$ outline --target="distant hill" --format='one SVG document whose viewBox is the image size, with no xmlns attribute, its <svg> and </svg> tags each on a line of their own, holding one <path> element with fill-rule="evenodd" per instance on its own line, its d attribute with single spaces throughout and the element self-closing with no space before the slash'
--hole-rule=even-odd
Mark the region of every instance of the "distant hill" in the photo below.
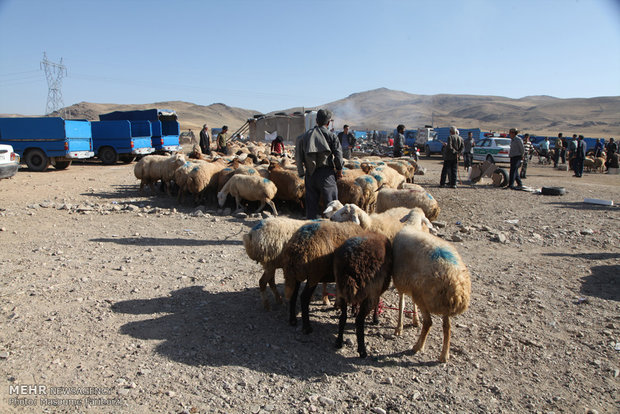
<svg viewBox="0 0 620 414">
<path fill-rule="evenodd" d="M 549 96 L 529 96 L 518 99 L 496 96 L 439 94 L 435 95 L 419 95 L 383 88 L 353 94 L 343 99 L 321 105 L 334 111 L 337 129 L 346 123 L 357 129 L 392 130 L 401 122 L 409 129 L 431 124 L 435 126 L 455 125 L 460 128 L 480 128 L 486 131 L 506 131 L 512 127 L 535 134 L 554 135 L 562 131 L 565 135 L 575 133 L 593 137 L 620 137 L 620 96 L 562 99 Z M 99 114 L 113 111 L 158 108 L 172 109 L 177 112 L 182 130 L 192 129 L 198 131 L 206 121 L 212 127 L 220 127 L 226 123 L 233 132 L 259 111 L 230 107 L 221 103 L 204 106 L 181 101 L 170 101 L 132 105 L 102 104 L 83 102 L 65 108 L 67 118 L 97 120 Z M 292 113 L 301 109 L 297 107 L 272 112 Z"/>
</svg>

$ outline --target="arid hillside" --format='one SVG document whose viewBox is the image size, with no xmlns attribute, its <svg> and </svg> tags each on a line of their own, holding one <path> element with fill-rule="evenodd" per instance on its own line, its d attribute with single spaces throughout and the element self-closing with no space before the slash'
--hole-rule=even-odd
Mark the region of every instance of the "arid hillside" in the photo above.
<svg viewBox="0 0 620 414">
<path fill-rule="evenodd" d="M 561 99 L 549 96 L 530 96 L 517 99 L 495 96 L 441 94 L 437 95 L 417 95 L 384 88 L 353 94 L 343 99 L 321 105 L 333 110 L 336 116 L 336 128 L 348 123 L 356 129 L 393 130 L 397 124 L 402 123 L 409 129 L 431 124 L 437 126 L 455 125 L 461 128 L 480 128 L 486 131 L 506 131 L 513 126 L 533 134 L 552 135 L 562 132 L 566 135 L 576 133 L 591 137 L 620 137 L 620 96 L 585 98 Z M 259 112 L 254 110 L 232 107 L 219 103 L 204 106 L 182 101 L 169 101 L 146 104 L 125 105 L 82 102 L 63 109 L 66 118 L 77 118 L 97 120 L 99 114 L 113 111 L 154 108 L 174 109 L 178 114 L 182 130 L 199 130 L 206 121 L 210 127 L 219 127 L 226 124 L 234 131 Z M 283 110 L 275 110 L 270 113 L 300 111 L 299 107 Z"/>
</svg>

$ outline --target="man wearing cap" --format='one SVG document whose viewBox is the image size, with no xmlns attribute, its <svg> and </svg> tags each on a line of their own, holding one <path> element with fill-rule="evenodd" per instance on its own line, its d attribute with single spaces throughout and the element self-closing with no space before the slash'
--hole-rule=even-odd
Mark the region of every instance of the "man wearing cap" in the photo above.
<svg viewBox="0 0 620 414">
<path fill-rule="evenodd" d="M 573 160 L 574 165 L 575 177 L 582 177 L 584 165 L 584 161 L 586 157 L 587 147 L 586 143 L 583 135 L 579 135 L 578 138 L 577 145 L 574 156 L 574 162 Z"/>
<path fill-rule="evenodd" d="M 338 138 L 342 148 L 343 158 L 349 159 L 351 156 L 351 152 L 355 146 L 356 140 L 353 134 L 349 132 L 349 125 L 345 124 L 343 128 L 343 131 L 338 134 Z"/>
<path fill-rule="evenodd" d="M 332 118 L 332 112 L 326 109 L 320 109 L 317 113 L 316 121 L 317 125 L 297 138 L 295 152 L 295 157 L 299 176 L 304 177 L 306 194 L 305 198 L 306 204 L 306 219 L 316 219 L 319 214 L 319 201 L 322 197 L 325 205 L 338 198 L 337 179 L 342 177 L 343 160 L 342 149 L 338 137 L 332 132 L 328 130 L 327 126 Z"/>
<path fill-rule="evenodd" d="M 517 136 L 518 130 L 514 128 L 510 128 L 509 134 L 511 141 L 509 153 L 510 161 L 509 183 L 508 188 L 515 189 L 522 186 L 522 182 L 519 176 L 519 168 L 521 165 L 524 154 L 524 146 L 521 138 Z M 513 186 L 516 180 L 518 187 Z"/>
<path fill-rule="evenodd" d="M 217 151 L 222 153 L 225 155 L 227 154 L 228 128 L 228 126 L 224 125 L 221 130 L 217 137 Z"/>
<path fill-rule="evenodd" d="M 440 187 L 445 187 L 446 177 L 448 178 L 449 188 L 457 188 L 456 182 L 457 178 L 458 158 L 462 151 L 463 151 L 464 145 L 463 139 L 460 137 L 458 129 L 454 126 L 451 126 L 449 130 L 450 131 L 450 135 L 442 147 L 443 164 L 440 179 Z"/>
<path fill-rule="evenodd" d="M 207 124 L 204 124 L 202 129 L 200 133 L 200 140 L 199 144 L 202 152 L 204 154 L 211 155 L 210 144 L 210 137 L 208 132 L 208 128 Z"/>
</svg>

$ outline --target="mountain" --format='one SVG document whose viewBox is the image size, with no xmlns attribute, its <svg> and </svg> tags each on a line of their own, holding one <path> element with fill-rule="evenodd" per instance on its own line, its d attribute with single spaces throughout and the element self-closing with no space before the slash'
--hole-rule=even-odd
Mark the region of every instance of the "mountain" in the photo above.
<svg viewBox="0 0 620 414">
<path fill-rule="evenodd" d="M 430 124 L 437 126 L 447 126 L 454 125 L 460 128 L 480 128 L 485 131 L 503 132 L 512 127 L 535 134 L 556 136 L 559 131 L 569 136 L 575 133 L 591 137 L 620 137 L 620 96 L 562 99 L 549 96 L 528 96 L 518 99 L 496 96 L 439 94 L 435 95 L 420 95 L 382 88 L 352 94 L 345 98 L 319 106 L 333 109 L 336 129 L 346 123 L 357 129 L 393 130 L 400 122 L 410 129 Z M 220 127 L 226 123 L 233 132 L 259 112 L 230 106 L 220 103 L 204 106 L 182 101 L 170 101 L 134 105 L 102 104 L 83 102 L 64 108 L 67 118 L 97 120 L 99 114 L 113 111 L 158 108 L 172 109 L 177 112 L 182 130 L 192 129 L 199 130 L 206 121 L 210 127 Z M 297 107 L 269 113 L 290 113 L 301 110 Z"/>
</svg>

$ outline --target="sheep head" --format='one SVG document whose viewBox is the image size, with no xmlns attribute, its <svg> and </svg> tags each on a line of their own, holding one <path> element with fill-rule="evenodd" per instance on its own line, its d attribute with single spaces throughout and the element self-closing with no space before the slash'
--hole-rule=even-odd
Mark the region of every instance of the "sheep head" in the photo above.
<svg viewBox="0 0 620 414">
<path fill-rule="evenodd" d="M 375 166 L 366 162 L 365 162 L 361 164 L 360 167 L 366 174 L 369 174 L 369 172 L 374 170 L 375 168 Z"/>
<path fill-rule="evenodd" d="M 432 224 L 425 215 L 422 209 L 418 207 L 415 207 L 405 216 L 400 220 L 403 224 L 412 226 L 418 230 L 427 231 L 424 227 L 424 224 L 427 229 L 433 228 Z"/>
<path fill-rule="evenodd" d="M 366 228 L 367 226 L 361 223 L 367 224 L 367 214 L 360 208 L 354 204 L 347 204 L 333 214 L 330 219 L 337 222 L 345 222 L 349 221 Z"/>
<path fill-rule="evenodd" d="M 323 212 L 323 215 L 328 219 L 332 217 L 334 213 L 344 207 L 344 206 L 338 199 L 331 201 Z"/>
<path fill-rule="evenodd" d="M 227 193 L 223 191 L 220 191 L 217 195 L 218 203 L 219 207 L 223 207 L 225 203 L 227 197 Z"/>
</svg>

